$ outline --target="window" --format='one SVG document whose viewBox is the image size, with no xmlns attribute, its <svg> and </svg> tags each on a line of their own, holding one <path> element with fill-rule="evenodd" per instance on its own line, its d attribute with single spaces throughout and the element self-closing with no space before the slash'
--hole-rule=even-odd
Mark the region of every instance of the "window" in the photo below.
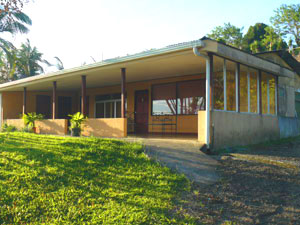
<svg viewBox="0 0 300 225">
<path fill-rule="evenodd" d="M 268 114 L 268 75 L 266 73 L 262 73 L 261 80 L 261 90 L 262 94 L 261 92 L 262 110 L 262 114 Z"/>
<path fill-rule="evenodd" d="M 213 59 L 213 96 L 214 108 L 218 110 L 224 110 L 224 73 L 223 69 L 224 65 L 224 59 L 220 57 L 214 56 Z"/>
<path fill-rule="evenodd" d="M 240 112 L 248 112 L 248 68 L 245 66 L 241 65 L 240 68 Z"/>
<path fill-rule="evenodd" d="M 254 69 L 250 68 L 249 70 L 250 76 L 250 112 L 253 113 L 257 113 L 258 111 L 258 98 L 257 100 L 258 92 L 257 86 L 258 76 L 258 71 Z"/>
<path fill-rule="evenodd" d="M 178 94 L 177 103 L 177 113 L 182 115 L 183 114 L 196 114 L 200 110 L 205 110 L 205 80 L 197 80 L 195 81 L 191 81 L 179 82 L 177 85 Z"/>
<path fill-rule="evenodd" d="M 262 113 L 265 114 L 276 114 L 276 85 L 275 76 L 272 75 L 264 72 L 262 74 Z"/>
<path fill-rule="evenodd" d="M 176 115 L 176 108 L 177 103 L 176 102 L 176 83 L 168 83 L 170 84 L 165 84 L 153 85 L 152 90 L 152 114 L 155 115 Z"/>
<path fill-rule="evenodd" d="M 120 118 L 121 116 L 121 95 L 119 94 L 114 94 L 110 95 L 106 95 L 96 96 L 95 101 L 96 99 L 95 110 L 95 117 L 98 118 Z"/>
<path fill-rule="evenodd" d="M 205 80 L 194 80 L 190 81 L 186 81 L 174 83 L 152 85 L 152 115 L 192 115 L 196 114 L 200 110 L 205 110 Z"/>
<path fill-rule="evenodd" d="M 275 93 L 276 93 L 275 90 L 276 86 L 275 85 L 276 81 L 275 83 L 275 77 L 271 75 L 269 75 L 269 81 L 268 79 L 269 83 L 269 113 L 272 114 L 276 114 L 276 105 L 275 98 L 276 100 Z"/>
<path fill-rule="evenodd" d="M 227 106 L 227 110 L 230 111 L 235 111 L 236 109 L 236 83 L 235 78 L 236 74 L 236 63 L 226 60 L 226 90 Z"/>
</svg>

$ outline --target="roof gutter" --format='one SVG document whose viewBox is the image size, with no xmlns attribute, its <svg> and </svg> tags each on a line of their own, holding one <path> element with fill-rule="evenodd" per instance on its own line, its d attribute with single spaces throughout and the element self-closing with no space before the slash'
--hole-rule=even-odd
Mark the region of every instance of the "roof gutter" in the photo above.
<svg viewBox="0 0 300 225">
<path fill-rule="evenodd" d="M 193 47 L 193 51 L 196 56 L 204 58 L 206 61 L 206 122 L 205 120 L 206 126 L 206 147 L 208 151 L 210 148 L 211 143 L 210 139 L 210 107 L 211 104 L 210 99 L 210 58 L 205 54 L 204 54 L 198 50 L 206 46 L 205 45 L 205 44 L 202 40 L 199 44 L 199 45 Z M 202 135 L 204 134 L 199 134 L 198 132 L 198 135 Z"/>
</svg>

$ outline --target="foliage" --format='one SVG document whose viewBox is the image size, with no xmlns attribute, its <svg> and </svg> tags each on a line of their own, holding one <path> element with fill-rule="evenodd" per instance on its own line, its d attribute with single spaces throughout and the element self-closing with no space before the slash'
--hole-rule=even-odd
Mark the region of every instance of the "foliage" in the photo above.
<svg viewBox="0 0 300 225">
<path fill-rule="evenodd" d="M 117 140 L 89 138 L 72 138 L 38 135 L 23 133 L 11 133 L 7 134 L 0 134 L 0 192 L 1 196 L 0 203 L 0 224 L 7 224 L 194 224 L 193 218 L 181 218 L 178 214 L 172 213 L 175 206 L 173 199 L 184 191 L 189 190 L 190 186 L 186 178 L 151 160 L 143 152 L 143 148 L 140 144 L 123 142 Z"/>
<path fill-rule="evenodd" d="M 22 78 L 23 77 L 27 77 L 34 76 L 40 73 L 43 73 L 44 71 L 43 67 L 39 63 L 43 63 L 47 65 L 47 66 L 51 66 L 51 64 L 46 60 L 42 59 L 43 54 L 38 51 L 36 47 L 32 47 L 29 40 L 27 38 L 27 42 L 22 44 L 21 47 L 17 53 L 18 59 L 18 71 Z"/>
<path fill-rule="evenodd" d="M 22 34 L 27 33 L 29 32 L 28 25 L 32 25 L 32 22 L 29 16 L 22 12 L 15 11 L 11 11 L 9 12 L 2 12 L 0 15 L 0 33 L 5 33 L 5 32 L 13 34 L 20 33 Z"/>
<path fill-rule="evenodd" d="M 64 68 L 64 67 L 63 63 L 59 57 L 55 56 L 54 58 L 55 58 L 57 62 L 56 65 L 55 65 L 58 70 L 63 70 Z"/>
<path fill-rule="evenodd" d="M 269 26 L 263 23 L 257 23 L 253 26 L 250 26 L 246 34 L 244 35 L 243 40 L 243 49 L 247 51 L 250 51 L 251 49 L 251 45 L 253 45 L 252 48 L 257 50 L 256 52 L 262 51 L 263 49 L 263 45 L 262 47 L 261 42 L 264 38 L 266 32 L 265 29 L 265 28 Z"/>
<path fill-rule="evenodd" d="M 271 18 L 271 22 L 276 29 L 279 34 L 283 35 L 291 35 L 298 46 L 300 46 L 300 4 L 295 4 L 287 5 L 283 4 L 276 10 L 275 11 L 275 15 Z"/>
<path fill-rule="evenodd" d="M 25 3 L 28 3 L 28 0 L 0 0 L 0 4 L 2 7 L 0 9 L 0 16 L 2 13 L 6 13 L 12 11 L 16 11 L 20 12 L 23 8 Z"/>
<path fill-rule="evenodd" d="M 242 42 L 243 34 L 242 32 L 243 28 L 239 28 L 229 23 L 225 23 L 224 26 L 225 27 L 219 26 L 215 27 L 213 31 L 209 34 L 207 35 L 208 37 L 227 44 L 231 45 L 235 47 L 240 48 L 242 47 Z"/>
<path fill-rule="evenodd" d="M 42 120 L 43 119 L 43 115 L 41 114 L 37 114 L 34 112 L 32 113 L 28 113 L 23 115 L 22 118 L 24 122 L 25 126 L 27 126 L 29 128 L 34 128 L 35 126 L 35 122 L 39 120 Z"/>
<path fill-rule="evenodd" d="M 81 124 L 88 118 L 81 113 L 79 112 L 76 113 L 72 115 L 69 115 L 70 119 L 71 117 L 70 121 L 71 125 L 71 129 L 81 129 Z"/>
<path fill-rule="evenodd" d="M 5 132 L 13 132 L 17 131 L 17 128 L 15 126 L 11 125 L 9 125 L 5 123 L 2 127 L 2 130 L 0 131 Z"/>
</svg>

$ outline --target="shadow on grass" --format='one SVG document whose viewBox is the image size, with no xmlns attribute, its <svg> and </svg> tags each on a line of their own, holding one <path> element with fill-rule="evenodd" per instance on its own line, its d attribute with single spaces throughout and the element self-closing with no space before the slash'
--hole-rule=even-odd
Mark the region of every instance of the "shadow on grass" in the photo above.
<svg viewBox="0 0 300 225">
<path fill-rule="evenodd" d="M 0 148 L 0 160 L 4 160 L 7 168 L 11 170 L 9 174 L 3 166 L 3 179 L 7 181 L 14 180 L 15 184 L 7 189 L 7 191 L 26 188 L 28 192 L 36 193 L 30 198 L 40 198 L 45 195 L 54 195 L 53 199 L 60 198 L 61 190 L 69 190 L 66 194 L 74 197 L 62 203 L 66 206 L 73 205 L 81 197 L 86 204 L 90 201 L 106 204 L 111 201 L 115 202 L 119 205 L 127 205 L 131 208 L 136 208 L 141 211 L 148 211 L 155 212 L 158 218 L 168 216 L 168 206 L 172 197 L 177 193 L 185 189 L 187 185 L 187 181 L 184 177 L 173 173 L 168 169 L 160 166 L 142 154 L 142 147 L 137 145 L 127 143 L 116 140 L 104 140 L 93 138 L 76 139 L 74 138 L 52 138 L 30 134 L 8 134 L 3 140 L 3 135 L 0 137 L 2 141 Z M 57 215 L 56 211 L 49 215 L 47 211 L 31 213 L 30 219 L 24 219 L 26 215 L 20 215 L 20 221 L 31 222 L 49 216 Z M 5 201 L 7 205 L 16 204 L 32 204 L 26 201 L 27 197 L 21 193 L 19 196 L 19 202 L 15 203 L 14 194 L 6 194 Z M 7 214 L 7 220 L 0 220 L 0 222 L 13 222 L 15 216 L 12 212 Z M 39 203 L 46 207 L 44 203 Z M 77 193 L 81 193 L 79 197 Z M 98 212 L 103 212 L 103 209 Z"/>
</svg>

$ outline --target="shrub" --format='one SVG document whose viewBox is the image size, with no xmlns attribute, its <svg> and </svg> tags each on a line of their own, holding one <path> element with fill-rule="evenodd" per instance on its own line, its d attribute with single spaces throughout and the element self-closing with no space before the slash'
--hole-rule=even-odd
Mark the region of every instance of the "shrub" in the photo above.
<svg viewBox="0 0 300 225">
<path fill-rule="evenodd" d="M 13 132 L 17 131 L 17 128 L 16 127 L 12 125 L 4 124 L 2 127 L 1 131 L 4 132 Z"/>
</svg>

